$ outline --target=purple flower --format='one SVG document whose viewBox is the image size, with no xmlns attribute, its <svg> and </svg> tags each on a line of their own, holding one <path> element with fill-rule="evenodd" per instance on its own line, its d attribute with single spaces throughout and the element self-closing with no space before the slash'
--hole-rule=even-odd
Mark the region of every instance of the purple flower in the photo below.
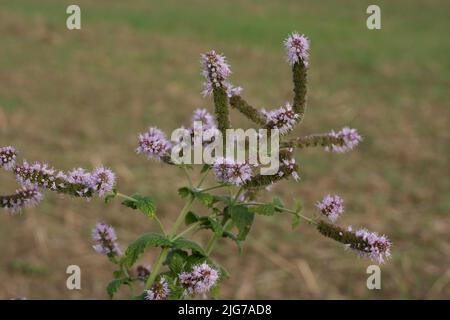
<svg viewBox="0 0 450 320">
<path fill-rule="evenodd" d="M 294 179 L 295 181 L 299 181 L 300 180 L 300 176 L 299 176 L 297 171 L 298 169 L 298 164 L 297 166 L 296 161 L 293 157 L 289 159 L 283 159 L 280 165 L 280 168 L 277 174 L 279 177 L 283 177 L 287 175 L 291 175 Z"/>
<path fill-rule="evenodd" d="M 179 276 L 180 282 L 185 289 L 187 294 L 193 295 L 196 294 L 203 294 L 208 292 L 216 283 L 219 277 L 218 273 L 215 269 L 210 267 L 207 263 L 205 263 L 198 265 L 194 266 L 191 272 L 182 272 Z"/>
<path fill-rule="evenodd" d="M 43 194 L 39 191 L 37 186 L 30 184 L 25 184 L 12 195 L 0 196 L 0 206 L 9 210 L 13 213 L 19 212 L 23 207 L 28 206 L 32 206 L 38 204 L 43 198 Z"/>
<path fill-rule="evenodd" d="M 0 167 L 4 168 L 5 170 L 9 171 L 13 169 L 15 164 L 15 160 L 17 155 L 16 149 L 11 146 L 8 146 L 0 148 Z"/>
<path fill-rule="evenodd" d="M 252 168 L 250 164 L 243 162 L 236 161 L 230 158 L 225 158 L 221 157 L 216 160 L 213 166 L 213 170 L 217 179 L 222 182 L 231 184 L 239 186 L 243 184 L 247 181 L 251 179 L 252 175 Z"/>
<path fill-rule="evenodd" d="M 115 231 L 112 226 L 110 226 L 104 223 L 98 223 L 92 232 L 92 239 L 97 243 L 93 247 L 96 252 L 110 256 L 121 255 L 122 253 L 120 248 L 116 242 L 117 238 Z"/>
<path fill-rule="evenodd" d="M 310 48 L 309 41 L 305 36 L 297 33 L 293 33 L 283 42 L 287 50 L 287 60 L 291 66 L 292 66 L 302 60 L 306 68 L 307 66 L 308 68 L 309 49 Z"/>
<path fill-rule="evenodd" d="M 344 153 L 349 151 L 356 147 L 362 140 L 362 138 L 359 134 L 356 129 L 345 127 L 338 132 L 331 131 L 329 134 L 330 137 L 336 140 L 336 143 L 334 143 L 329 146 L 325 147 L 325 150 L 338 153 Z"/>
<path fill-rule="evenodd" d="M 22 165 L 18 165 L 14 167 L 14 171 L 20 184 L 25 185 L 30 184 L 34 184 L 39 186 L 45 188 L 49 189 L 53 191 L 57 191 L 66 187 L 67 177 L 62 171 L 57 171 L 53 168 L 44 163 L 37 162 L 30 164 L 28 162 L 24 161 Z"/>
<path fill-rule="evenodd" d="M 165 278 L 161 277 L 159 281 L 159 282 L 154 283 L 151 289 L 145 291 L 145 299 L 148 300 L 166 300 L 171 292 L 169 288 L 168 284 Z"/>
<path fill-rule="evenodd" d="M 285 107 L 282 107 L 278 109 L 266 112 L 265 110 L 262 111 L 266 119 L 266 124 L 268 128 L 273 129 L 278 129 L 282 135 L 287 133 L 292 130 L 299 118 L 299 114 L 295 113 L 289 103 L 286 103 Z"/>
<path fill-rule="evenodd" d="M 67 177 L 66 179 L 68 183 L 72 184 L 76 184 L 84 186 L 85 187 L 78 191 L 80 197 L 87 197 L 89 196 L 89 192 L 94 186 L 92 174 L 86 171 L 85 169 L 81 168 L 77 168 L 72 170 L 67 173 Z"/>
<path fill-rule="evenodd" d="M 379 264 L 381 264 L 391 257 L 391 243 L 389 239 L 384 235 L 380 235 L 375 232 L 371 232 L 364 228 L 356 230 L 355 235 L 362 240 L 367 243 L 367 246 L 364 248 L 354 250 L 357 254 L 363 257 L 367 257 Z M 348 231 L 352 231 L 351 227 L 349 227 Z"/>
<path fill-rule="evenodd" d="M 171 148 L 171 144 L 166 138 L 164 133 L 159 129 L 155 127 L 151 127 L 144 133 L 139 135 L 138 149 L 135 151 L 139 154 L 143 154 L 150 158 L 154 158 L 158 160 L 167 155 Z"/>
<path fill-rule="evenodd" d="M 116 179 L 115 175 L 111 170 L 104 167 L 99 167 L 92 173 L 91 178 L 92 188 L 96 191 L 97 191 L 100 197 L 106 196 L 105 195 L 105 194 L 110 193 L 113 189 L 115 185 L 115 181 Z"/>
<path fill-rule="evenodd" d="M 218 54 L 213 50 L 201 55 L 201 61 L 203 68 L 202 73 L 205 79 L 204 86 L 202 93 L 203 96 L 210 96 L 213 92 L 214 88 L 223 87 L 229 97 L 240 94 L 243 88 L 239 87 L 235 87 L 227 81 L 227 80 L 231 73 L 230 67 L 226 61 L 225 55 Z"/>
<path fill-rule="evenodd" d="M 339 195 L 330 196 L 332 195 L 326 195 L 321 202 L 317 202 L 316 207 L 326 216 L 327 216 L 330 221 L 335 222 L 340 215 L 344 212 L 343 199 L 338 196 Z"/>
<path fill-rule="evenodd" d="M 204 131 L 217 128 L 216 122 L 213 116 L 205 109 L 199 109 L 201 108 L 194 110 L 194 114 L 192 118 L 192 125 L 194 128 L 194 123 L 197 122 L 201 122 L 203 131 Z"/>
</svg>

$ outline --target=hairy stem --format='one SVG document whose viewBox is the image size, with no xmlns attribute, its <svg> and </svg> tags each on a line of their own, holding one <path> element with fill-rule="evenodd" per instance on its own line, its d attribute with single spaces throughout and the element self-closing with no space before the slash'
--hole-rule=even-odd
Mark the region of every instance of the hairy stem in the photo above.
<svg viewBox="0 0 450 320">
<path fill-rule="evenodd" d="M 300 115 L 298 122 L 302 122 L 306 108 L 307 83 L 307 70 L 302 60 L 296 63 L 292 66 L 294 89 L 293 110 Z"/>
</svg>

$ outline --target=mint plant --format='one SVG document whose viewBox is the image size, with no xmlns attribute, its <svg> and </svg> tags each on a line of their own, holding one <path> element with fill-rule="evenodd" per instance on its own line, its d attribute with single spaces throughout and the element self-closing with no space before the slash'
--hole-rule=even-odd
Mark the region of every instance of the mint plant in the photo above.
<svg viewBox="0 0 450 320">
<path fill-rule="evenodd" d="M 91 172 L 81 168 L 77 168 L 68 172 L 60 171 L 38 162 L 30 164 L 25 161 L 17 164 L 17 151 L 11 146 L 0 148 L 0 166 L 16 175 L 20 188 L 11 195 L 0 196 L 0 205 L 12 212 L 18 212 L 24 207 L 36 204 L 41 201 L 45 190 L 87 199 L 97 196 L 104 198 L 106 204 L 118 198 L 127 209 L 140 211 L 159 227 L 159 232 L 151 232 L 138 236 L 125 250 L 121 249 L 113 227 L 104 223 L 98 223 L 92 232 L 93 247 L 95 251 L 106 256 L 116 267 L 112 280 L 107 286 L 107 291 L 111 298 L 123 286 L 132 287 L 132 299 L 164 300 L 169 299 L 188 299 L 198 297 L 216 297 L 221 283 L 229 276 L 224 267 L 211 257 L 220 239 L 227 239 L 234 242 L 241 248 L 257 216 L 271 216 L 285 214 L 292 218 L 293 227 L 303 220 L 321 234 L 343 244 L 360 256 L 369 258 L 381 264 L 390 257 L 391 243 L 387 237 L 364 229 L 343 228 L 335 224 L 344 211 L 343 199 L 336 195 L 327 195 L 316 204 L 319 215 L 311 216 L 304 215 L 300 201 L 294 208 L 287 208 L 279 198 L 263 202 L 261 195 L 273 185 L 287 179 L 300 180 L 298 165 L 295 160 L 295 150 L 319 146 L 328 152 L 345 153 L 355 148 L 363 140 L 356 130 L 346 127 L 339 131 L 292 138 L 285 138 L 303 120 L 306 108 L 309 41 L 305 36 L 293 32 L 286 40 L 287 60 L 292 70 L 293 82 L 293 101 L 275 110 L 260 110 L 250 105 L 243 97 L 241 88 L 233 86 L 229 81 L 231 70 L 224 56 L 213 51 L 200 55 L 205 79 L 203 95 L 212 98 L 214 106 L 214 116 L 205 109 L 197 109 L 192 118 L 192 127 L 183 129 L 191 142 L 200 134 L 202 147 L 231 139 L 226 133 L 231 127 L 229 112 L 234 109 L 249 119 L 259 128 L 267 129 L 281 136 L 280 148 L 269 152 L 278 152 L 279 168 L 274 174 L 269 175 L 256 172 L 257 165 L 245 160 L 218 156 L 212 164 L 204 164 L 198 167 L 187 163 L 179 163 L 173 158 L 176 141 L 169 140 L 161 129 L 152 127 L 138 136 L 136 152 L 153 160 L 159 161 L 182 171 L 186 179 L 186 185 L 178 190 L 178 194 L 185 202 L 172 226 L 165 226 L 160 221 L 154 200 L 150 197 L 141 194 L 125 195 L 117 190 L 115 174 L 109 169 L 100 167 Z M 153 247 L 159 248 L 159 253 L 151 266 L 139 265 L 138 261 Z M 209 239 L 205 244 L 193 241 L 191 235 L 198 231 L 209 232 Z M 191 210 L 194 203 L 203 205 L 207 214 L 200 214 Z M 215 175 L 215 184 L 205 185 L 209 174 Z M 219 131 L 221 139 L 207 134 L 208 130 Z M 194 179 L 195 170 L 199 171 L 198 178 Z M 194 126 L 200 121 L 203 127 Z"/>
</svg>

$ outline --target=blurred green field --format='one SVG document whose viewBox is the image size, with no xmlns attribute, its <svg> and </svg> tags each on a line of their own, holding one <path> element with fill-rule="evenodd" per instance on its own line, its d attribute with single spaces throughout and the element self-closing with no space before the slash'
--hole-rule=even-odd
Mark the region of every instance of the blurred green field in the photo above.
<svg viewBox="0 0 450 320">
<path fill-rule="evenodd" d="M 391 298 L 450 298 L 450 168 L 449 54 L 450 6 L 449 1 L 376 1 L 382 9 L 382 30 L 373 32 L 366 28 L 366 7 L 375 1 L 206 1 L 96 1 L 78 0 L 82 13 L 82 31 L 68 31 L 65 26 L 66 8 L 73 1 L 45 0 L 2 0 L 0 4 L 0 146 L 13 144 L 24 159 L 46 161 L 58 168 L 66 170 L 78 166 L 90 168 L 103 163 L 111 167 L 119 175 L 119 189 L 125 193 L 141 192 L 155 197 L 162 221 L 169 224 L 183 204 L 175 190 L 184 184 L 180 172 L 135 155 L 136 134 L 155 124 L 168 132 L 182 124 L 187 125 L 194 108 L 212 106 L 210 99 L 202 99 L 199 54 L 212 48 L 226 54 L 233 70 L 232 83 L 244 87 L 244 97 L 255 106 L 274 109 L 291 99 L 290 71 L 286 63 L 282 40 L 294 29 L 311 38 L 311 65 L 309 75 L 309 102 L 306 119 L 293 135 L 317 133 L 348 125 L 358 128 L 364 137 L 364 142 L 356 151 L 343 155 L 329 154 L 317 149 L 297 153 L 302 179 L 300 183 L 286 182 L 273 189 L 289 205 L 296 199 L 303 199 L 306 215 L 314 214 L 314 203 L 328 193 L 339 193 L 345 198 L 347 211 L 341 222 L 355 226 L 362 225 L 388 235 L 394 243 L 392 260 L 382 267 L 382 290 L 369 291 L 366 287 L 366 268 L 370 263 L 344 251 L 340 245 L 322 237 L 312 228 L 304 224 L 291 233 L 289 219 L 259 217 L 240 257 L 234 244 L 224 242 L 215 256 L 233 275 L 223 285 L 222 297 L 267 299 L 342 298 L 372 299 Z M 123 247 L 144 231 L 155 228 L 142 216 L 121 207 L 118 202 L 106 205 L 99 200 L 85 202 L 48 194 L 42 204 L 17 216 L 0 214 L 0 299 L 25 296 L 31 299 L 80 299 L 107 298 L 105 286 L 111 278 L 112 266 L 91 249 L 90 231 L 98 220 L 115 225 Z M 82 291 L 66 290 L 66 267 L 73 263 L 82 268 Z M 16 183 L 9 173 L 0 172 L 0 194 L 16 189 Z M 234 126 L 251 125 L 233 112 Z M 156 251 L 145 257 L 150 264 Z M 118 296 L 127 297 L 125 288 Z"/>
</svg>

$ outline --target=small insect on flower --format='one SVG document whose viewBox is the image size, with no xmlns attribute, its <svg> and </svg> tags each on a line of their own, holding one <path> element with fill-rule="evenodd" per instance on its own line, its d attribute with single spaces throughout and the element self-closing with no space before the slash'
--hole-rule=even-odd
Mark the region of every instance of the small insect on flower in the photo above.
<svg viewBox="0 0 450 320">
<path fill-rule="evenodd" d="M 164 133 L 159 129 L 155 127 L 150 127 L 146 132 L 139 135 L 138 142 L 138 147 L 136 150 L 137 153 L 146 155 L 149 158 L 153 158 L 157 160 L 161 160 L 161 158 L 168 154 L 171 148 L 171 144 L 166 138 Z"/>
<path fill-rule="evenodd" d="M 115 231 L 112 226 L 110 226 L 104 223 L 98 223 L 92 232 L 92 239 L 97 243 L 93 247 L 96 252 L 110 256 L 114 256 L 122 254 L 121 250 L 119 246 L 116 242 L 117 238 Z"/>
<path fill-rule="evenodd" d="M 0 167 L 4 168 L 5 170 L 10 171 L 14 168 L 17 155 L 17 153 L 15 148 L 11 146 L 8 146 L 0 148 Z"/>
<path fill-rule="evenodd" d="M 296 62 L 297 64 L 300 60 L 304 62 L 305 67 L 308 67 L 309 51 L 310 46 L 309 41 L 305 36 L 297 33 L 293 33 L 283 42 L 287 50 L 287 60 L 292 67 Z"/>
<path fill-rule="evenodd" d="M 145 299 L 148 300 L 166 300 L 170 294 L 170 290 L 167 282 L 165 278 L 161 277 L 159 281 L 152 285 L 151 289 L 145 291 Z"/>
<path fill-rule="evenodd" d="M 43 194 L 39 191 L 37 186 L 30 184 L 25 184 L 12 195 L 0 196 L 0 206 L 9 210 L 13 213 L 19 212 L 23 207 L 28 206 L 33 206 L 38 204 L 43 198 Z"/>
<path fill-rule="evenodd" d="M 316 206 L 331 222 L 335 222 L 344 211 L 343 201 L 342 197 L 341 199 L 338 195 L 330 196 L 332 195 L 326 195 L 321 202 L 316 202 Z"/>
<path fill-rule="evenodd" d="M 92 188 L 96 191 L 97 191 L 100 197 L 104 196 L 108 193 L 112 191 L 115 185 L 116 178 L 114 173 L 111 170 L 104 167 L 99 167 L 92 173 L 91 178 Z"/>
<path fill-rule="evenodd" d="M 207 263 L 205 263 L 198 265 L 194 266 L 191 272 L 182 272 L 179 276 L 180 282 L 185 289 L 187 294 L 193 295 L 196 294 L 203 294 L 208 292 L 216 283 L 219 277 L 218 273 L 215 269 L 210 267 Z"/>
<path fill-rule="evenodd" d="M 330 131 L 329 136 L 335 139 L 338 143 L 334 143 L 330 146 L 325 147 L 325 150 L 338 153 L 344 153 L 349 151 L 355 148 L 362 140 L 362 138 L 356 129 L 349 128 L 345 127 L 338 132 Z"/>
<path fill-rule="evenodd" d="M 246 162 L 242 162 L 236 161 L 230 158 L 224 158 L 222 157 L 217 159 L 213 165 L 213 170 L 215 175 L 218 180 L 222 182 L 227 183 L 234 185 L 239 186 L 243 184 L 247 181 L 251 179 L 252 175 L 252 166 Z"/>
</svg>

